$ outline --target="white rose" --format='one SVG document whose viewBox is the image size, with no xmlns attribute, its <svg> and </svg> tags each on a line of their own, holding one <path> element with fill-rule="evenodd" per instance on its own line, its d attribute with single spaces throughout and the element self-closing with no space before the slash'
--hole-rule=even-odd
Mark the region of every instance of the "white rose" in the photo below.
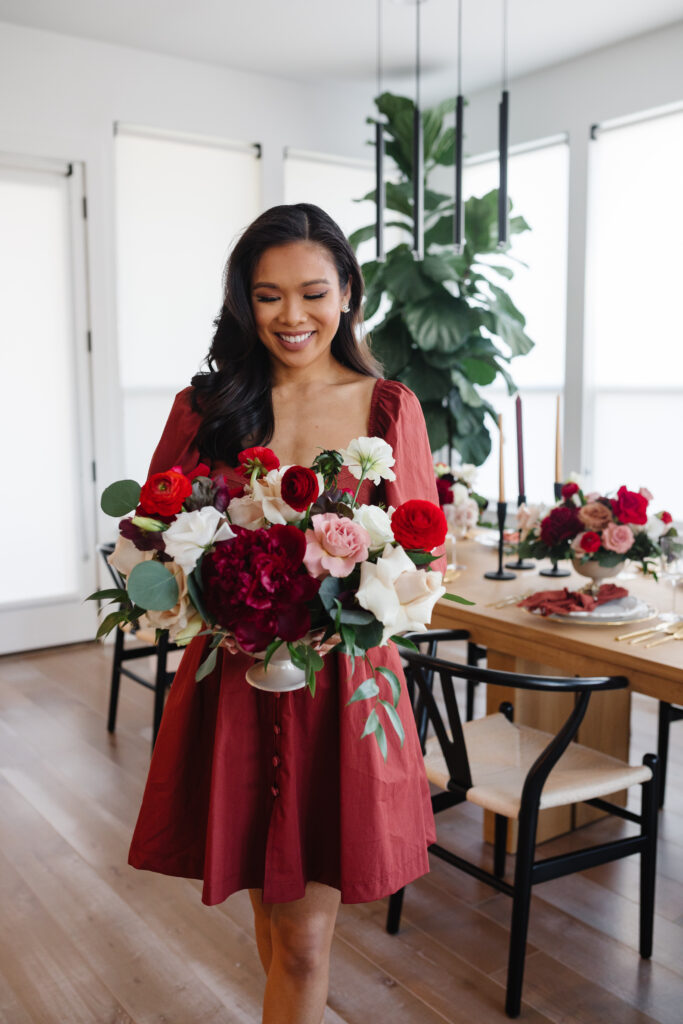
<svg viewBox="0 0 683 1024">
<path fill-rule="evenodd" d="M 223 515 L 212 506 L 207 506 L 188 512 L 180 512 L 164 534 L 164 544 L 166 552 L 187 574 L 192 572 L 203 551 L 214 542 L 232 539 L 235 535 L 228 524 L 224 522 L 220 525 Z"/>
<path fill-rule="evenodd" d="M 395 474 L 391 468 L 395 462 L 391 446 L 381 438 L 373 437 L 360 437 L 351 441 L 348 449 L 339 449 L 343 459 L 343 465 L 347 467 L 352 475 L 358 480 L 363 476 L 378 485 L 381 479 L 392 481 L 396 479 Z"/>
<path fill-rule="evenodd" d="M 657 543 L 663 534 L 669 529 L 669 525 L 665 524 L 656 516 L 648 516 L 647 522 L 644 527 L 645 532 L 649 539 L 654 542 Z"/>
<path fill-rule="evenodd" d="M 141 562 L 151 560 L 155 554 L 154 550 L 139 550 L 131 540 L 119 535 L 113 552 L 108 556 L 107 560 L 110 565 L 124 576 L 128 576 L 134 567 Z"/>
<path fill-rule="evenodd" d="M 362 505 L 355 508 L 353 512 L 353 519 L 366 529 L 371 539 L 370 549 L 384 548 L 386 544 L 392 543 L 394 539 L 391 527 L 391 516 L 395 508 L 390 507 L 388 512 L 376 506 Z"/>
<path fill-rule="evenodd" d="M 356 596 L 360 606 L 373 613 L 384 626 L 381 644 L 385 644 L 389 637 L 399 632 L 424 629 L 430 620 L 434 604 L 445 593 L 441 573 L 418 570 L 402 548 L 386 545 L 382 555 L 376 563 L 366 562 L 361 564 L 361 582 Z"/>
<path fill-rule="evenodd" d="M 461 505 L 455 507 L 454 524 L 457 528 L 464 531 L 473 527 L 477 524 L 479 516 L 479 507 L 474 499 L 468 497 Z"/>
<path fill-rule="evenodd" d="M 281 495 L 282 478 L 289 466 L 282 466 L 277 469 L 271 470 L 266 476 L 254 481 L 250 489 L 253 500 L 259 504 L 262 510 L 263 517 L 270 523 L 283 525 L 301 521 L 305 515 L 305 511 L 297 511 L 284 501 Z M 322 475 L 318 474 L 318 497 L 323 489 Z"/>
<path fill-rule="evenodd" d="M 456 482 L 452 485 L 453 503 L 456 508 L 464 504 L 468 500 L 469 494 L 468 488 L 465 484 Z"/>
<path fill-rule="evenodd" d="M 468 487 L 472 487 L 476 478 L 478 470 L 478 467 L 473 464 L 462 464 L 453 471 L 458 480 L 462 480 Z"/>
</svg>

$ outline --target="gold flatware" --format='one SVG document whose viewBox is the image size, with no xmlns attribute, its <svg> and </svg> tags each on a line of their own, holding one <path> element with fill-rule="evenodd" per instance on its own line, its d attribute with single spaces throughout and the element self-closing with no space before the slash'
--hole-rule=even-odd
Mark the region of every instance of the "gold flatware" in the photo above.
<svg viewBox="0 0 683 1024">
<path fill-rule="evenodd" d="M 645 644 L 645 647 L 648 648 L 660 645 L 670 640 L 683 640 L 683 628 L 680 627 L 665 636 L 652 641 Z"/>
<path fill-rule="evenodd" d="M 648 634 L 665 630 L 669 623 L 664 622 L 649 627 L 618 635 L 614 639 L 617 641 L 625 641 L 636 642 L 631 638 L 642 637 Z"/>
<path fill-rule="evenodd" d="M 499 609 L 511 604 L 515 604 L 523 600 L 532 595 L 536 591 L 530 590 L 517 595 L 513 595 L 499 601 L 487 604 L 486 607 L 490 608 Z"/>
</svg>

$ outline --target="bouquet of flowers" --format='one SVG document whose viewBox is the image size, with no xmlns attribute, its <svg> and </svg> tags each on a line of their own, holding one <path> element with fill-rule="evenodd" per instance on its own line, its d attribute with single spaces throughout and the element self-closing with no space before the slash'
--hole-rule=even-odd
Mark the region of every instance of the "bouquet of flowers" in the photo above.
<svg viewBox="0 0 683 1024">
<path fill-rule="evenodd" d="M 456 467 L 452 467 L 442 462 L 437 462 L 434 467 L 439 501 L 451 530 L 463 535 L 477 524 L 481 512 L 486 508 L 488 503 L 486 499 L 473 490 L 477 467 L 470 464 L 462 464 Z"/>
<path fill-rule="evenodd" d="M 578 482 L 569 481 L 562 486 L 560 502 L 543 516 L 540 508 L 522 506 L 519 511 L 520 539 L 518 550 L 520 557 L 549 558 L 554 562 L 571 557 L 578 571 L 589 562 L 607 568 L 614 567 L 627 560 L 639 561 L 643 573 L 657 576 L 655 559 L 661 555 L 660 541 L 663 536 L 676 537 L 670 513 L 663 511 L 653 514 L 648 508 L 653 496 L 644 486 L 637 493 L 621 486 L 613 498 L 596 492 L 584 494 Z"/>
<path fill-rule="evenodd" d="M 276 651 L 285 644 L 292 662 L 304 672 L 311 695 L 315 694 L 315 675 L 324 665 L 318 646 L 346 654 L 353 664 L 358 656 L 366 659 L 372 675 L 358 686 L 350 701 L 375 699 L 363 735 L 374 734 L 386 758 L 386 737 L 378 713 L 380 705 L 402 740 L 403 732 L 397 708 L 401 684 L 393 671 L 380 665 L 376 670 L 391 687 L 391 702 L 379 698 L 380 688 L 366 652 L 391 640 L 413 646 L 397 634 L 426 627 L 439 597 L 470 603 L 444 591 L 441 572 L 431 570 L 432 551 L 444 543 L 447 526 L 442 509 L 430 501 L 409 500 L 395 509 L 357 503 L 362 481 L 394 480 L 392 448 L 380 438 L 359 437 L 347 449 L 322 451 L 311 466 L 282 466 L 271 449 L 253 446 L 238 455 L 243 486 L 229 487 L 224 477 L 211 479 L 204 464 L 187 474 L 177 466 L 151 476 L 142 487 L 132 480 L 117 481 L 102 492 L 101 507 L 107 513 L 120 519 L 118 540 L 109 562 L 125 576 L 126 588 L 97 591 L 90 599 L 110 599 L 120 606 L 104 618 L 97 636 L 130 622 L 166 631 L 173 642 L 184 645 L 197 635 L 211 635 L 208 655 L 197 671 L 198 681 L 213 671 L 221 644 L 236 643 L 243 652 L 263 657 L 265 670 Z M 355 492 L 339 490 L 337 480 L 343 465 L 358 482 Z"/>
</svg>

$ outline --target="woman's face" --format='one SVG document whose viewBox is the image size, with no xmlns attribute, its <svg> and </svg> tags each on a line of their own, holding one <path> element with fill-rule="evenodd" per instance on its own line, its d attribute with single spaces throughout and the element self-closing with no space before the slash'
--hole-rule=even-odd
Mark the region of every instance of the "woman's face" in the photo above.
<svg viewBox="0 0 683 1024">
<path fill-rule="evenodd" d="M 274 360 L 289 368 L 305 368 L 320 360 L 329 359 L 331 344 L 342 316 L 341 307 L 350 297 L 350 283 L 342 292 L 333 259 L 324 247 L 306 240 L 268 248 L 261 256 L 255 268 L 252 283 L 251 300 L 258 336 Z"/>
</svg>

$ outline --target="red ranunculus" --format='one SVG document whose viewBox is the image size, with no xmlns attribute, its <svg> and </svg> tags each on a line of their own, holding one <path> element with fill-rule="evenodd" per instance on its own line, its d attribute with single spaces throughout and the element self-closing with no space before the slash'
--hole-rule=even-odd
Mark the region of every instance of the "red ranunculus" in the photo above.
<svg viewBox="0 0 683 1024">
<path fill-rule="evenodd" d="M 453 498 L 452 481 L 442 477 L 437 477 L 436 484 L 440 505 L 451 504 L 453 503 Z"/>
<path fill-rule="evenodd" d="M 582 524 L 576 508 L 572 506 L 561 505 L 551 510 L 541 522 L 540 531 L 541 540 L 550 548 L 554 547 L 576 536 L 582 529 Z"/>
<path fill-rule="evenodd" d="M 580 537 L 580 545 L 583 551 L 590 553 L 596 552 L 601 547 L 601 539 L 598 533 L 591 531 L 587 531 Z"/>
<path fill-rule="evenodd" d="M 309 575 L 303 563 L 307 540 L 302 532 L 292 525 L 274 525 L 267 529 L 250 530 L 234 525 L 235 539 L 220 542 L 203 558 L 202 569 L 205 607 L 221 626 L 232 631 L 240 644 L 247 651 L 263 650 L 276 636 L 289 642 L 299 639 L 310 629 L 310 613 L 307 604 L 317 592 L 321 583 Z"/>
<path fill-rule="evenodd" d="M 238 456 L 239 467 L 239 471 L 246 475 L 251 475 L 254 471 L 258 471 L 258 476 L 265 475 L 271 470 L 279 468 L 280 462 L 278 458 L 272 450 L 266 447 L 256 446 L 241 451 Z"/>
<path fill-rule="evenodd" d="M 419 499 L 412 499 L 401 504 L 394 512 L 391 521 L 391 525 L 395 540 L 407 550 L 422 549 L 429 552 L 444 543 L 447 531 L 447 521 L 441 508 L 432 502 Z"/>
<path fill-rule="evenodd" d="M 573 482 L 567 482 L 562 486 L 561 493 L 562 497 L 565 501 L 570 499 L 579 491 L 579 487 L 577 483 Z"/>
<path fill-rule="evenodd" d="M 617 492 L 617 498 L 611 500 L 612 509 L 617 521 L 623 524 L 637 524 L 642 525 L 647 522 L 647 507 L 648 501 L 646 497 L 636 492 L 630 491 L 623 485 Z"/>
<path fill-rule="evenodd" d="M 668 511 L 663 511 L 660 516 L 661 521 L 666 525 L 672 524 L 672 516 Z"/>
<path fill-rule="evenodd" d="M 319 492 L 319 483 L 316 475 L 311 469 L 296 465 L 288 468 L 283 475 L 281 483 L 281 497 L 289 506 L 298 511 L 305 511 L 311 503 L 315 501 Z"/>
<path fill-rule="evenodd" d="M 141 490 L 139 508 L 144 515 L 159 515 L 164 517 L 173 516 L 181 511 L 184 500 L 192 494 L 192 483 L 182 472 L 178 466 L 168 471 L 154 474 L 148 478 Z"/>
</svg>

